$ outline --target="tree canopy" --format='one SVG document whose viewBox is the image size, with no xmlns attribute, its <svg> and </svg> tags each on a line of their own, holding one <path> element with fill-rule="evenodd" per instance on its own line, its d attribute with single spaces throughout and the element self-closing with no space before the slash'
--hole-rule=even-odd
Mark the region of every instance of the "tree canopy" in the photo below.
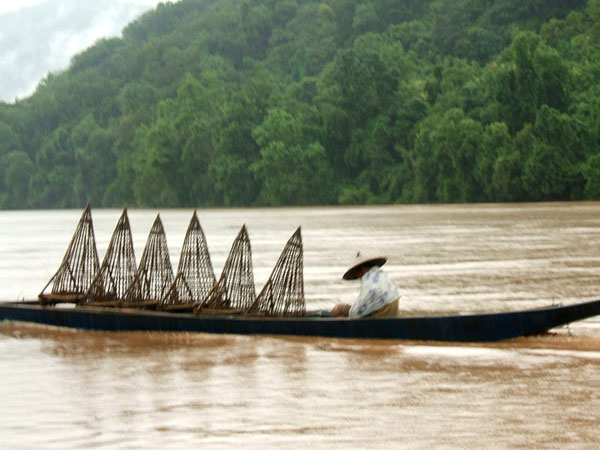
<svg viewBox="0 0 600 450">
<path fill-rule="evenodd" d="M 104 39 L 74 57 L 65 72 L 47 74 L 33 95 L 12 104 L 0 103 L 0 208 L 77 208 L 88 202 L 98 206 L 229 206 L 574 200 L 600 198 L 600 0 L 183 0 L 162 4 L 125 27 L 122 38 Z"/>
</svg>

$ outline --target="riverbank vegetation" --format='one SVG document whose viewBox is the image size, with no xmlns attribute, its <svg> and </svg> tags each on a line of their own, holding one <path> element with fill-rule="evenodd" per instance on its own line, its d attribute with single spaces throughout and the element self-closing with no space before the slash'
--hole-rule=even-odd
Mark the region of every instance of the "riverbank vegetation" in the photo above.
<svg viewBox="0 0 600 450">
<path fill-rule="evenodd" d="M 80 207 L 89 201 L 96 206 L 224 206 L 581 200 L 600 198 L 600 0 L 182 0 L 174 4 L 162 4 L 124 28 L 122 38 L 104 39 L 74 58 L 66 71 L 46 76 L 31 97 L 0 106 L 0 208 Z"/>
</svg>

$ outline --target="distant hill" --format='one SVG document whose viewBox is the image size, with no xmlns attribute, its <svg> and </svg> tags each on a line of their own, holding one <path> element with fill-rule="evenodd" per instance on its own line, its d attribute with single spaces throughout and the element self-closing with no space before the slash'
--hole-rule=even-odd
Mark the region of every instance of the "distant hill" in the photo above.
<svg viewBox="0 0 600 450">
<path fill-rule="evenodd" d="M 600 0 L 352 0 L 182 0 L 174 4 L 162 4 L 125 27 L 122 38 L 102 40 L 72 59 L 69 70 L 47 76 L 32 96 L 12 104 L 0 104 L 0 206 L 4 208 L 47 208 L 93 206 L 224 206 L 569 200 L 600 198 Z"/>
</svg>

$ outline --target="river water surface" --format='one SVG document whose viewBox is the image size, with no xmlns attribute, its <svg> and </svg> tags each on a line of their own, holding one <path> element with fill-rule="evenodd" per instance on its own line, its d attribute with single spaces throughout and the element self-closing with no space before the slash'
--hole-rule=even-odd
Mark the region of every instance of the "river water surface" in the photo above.
<svg viewBox="0 0 600 450">
<path fill-rule="evenodd" d="M 10 322 L 0 323 L 0 448 L 256 448 L 539 447 L 599 447 L 600 439 L 600 319 L 590 319 L 545 335 L 486 345 L 446 345 L 412 342 L 167 333 L 114 333 L 79 331 Z M 245 222 L 251 239 L 257 292 L 262 287 L 289 237 L 300 224 L 303 228 L 305 293 L 308 309 L 332 306 L 336 302 L 353 302 L 360 284 L 342 281 L 340 277 L 357 252 L 388 255 L 384 268 L 401 290 L 400 314 L 409 315 L 503 311 L 600 298 L 600 203 L 529 204 L 410 206 L 339 208 L 236 209 L 197 210 L 218 277 L 239 227 Z M 0 211 L 0 300 L 33 299 L 57 269 L 82 211 Z M 129 214 L 138 261 L 156 213 L 161 212 L 174 268 L 192 210 L 131 210 Z M 93 216 L 99 256 L 102 260 L 120 210 L 93 210 Z"/>
</svg>

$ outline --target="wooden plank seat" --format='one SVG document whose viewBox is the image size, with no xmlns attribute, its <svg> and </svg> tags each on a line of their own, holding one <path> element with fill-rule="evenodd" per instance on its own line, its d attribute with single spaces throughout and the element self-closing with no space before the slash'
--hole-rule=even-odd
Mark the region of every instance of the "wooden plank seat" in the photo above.
<svg viewBox="0 0 600 450">
<path fill-rule="evenodd" d="M 85 296 L 84 294 L 62 294 L 51 293 L 47 294 L 40 294 L 38 298 L 39 298 L 39 303 L 43 305 L 53 305 L 61 303 L 74 303 L 76 304 L 83 300 Z"/>
<path fill-rule="evenodd" d="M 157 306 L 157 310 L 168 312 L 175 312 L 173 313 L 182 312 L 193 312 L 196 304 L 191 303 L 187 304 L 160 304 Z"/>
<path fill-rule="evenodd" d="M 139 301 L 137 302 L 121 302 L 116 306 L 120 308 L 145 309 L 156 309 L 158 302 L 156 301 Z"/>
</svg>

